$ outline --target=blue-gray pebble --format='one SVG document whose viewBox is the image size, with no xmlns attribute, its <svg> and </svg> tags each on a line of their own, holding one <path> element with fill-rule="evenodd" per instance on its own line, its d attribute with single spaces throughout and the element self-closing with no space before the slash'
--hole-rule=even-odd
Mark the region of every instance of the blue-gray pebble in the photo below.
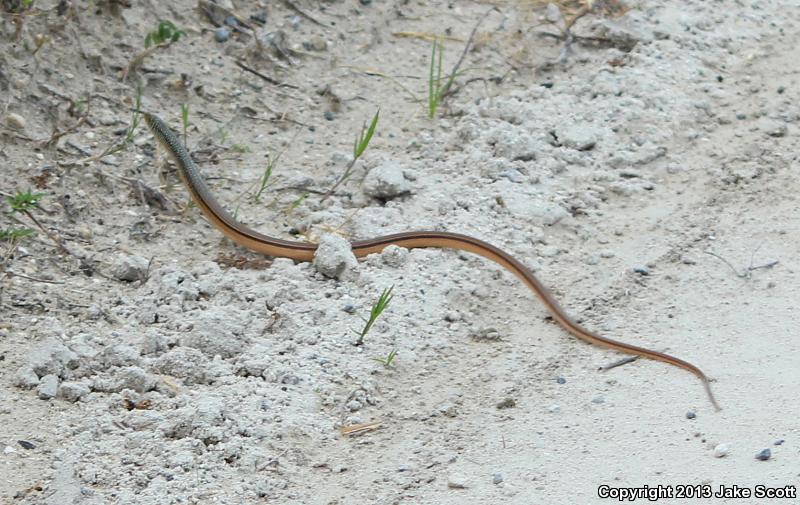
<svg viewBox="0 0 800 505">
<path fill-rule="evenodd" d="M 214 35 L 215 40 L 220 43 L 228 40 L 230 36 L 230 32 L 228 28 L 223 26 L 216 29 Z"/>
</svg>

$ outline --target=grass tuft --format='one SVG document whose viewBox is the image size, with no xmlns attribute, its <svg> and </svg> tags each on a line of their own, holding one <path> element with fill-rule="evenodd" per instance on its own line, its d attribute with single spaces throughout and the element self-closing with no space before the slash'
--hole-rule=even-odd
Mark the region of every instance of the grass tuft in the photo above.
<svg viewBox="0 0 800 505">
<path fill-rule="evenodd" d="M 355 344 L 357 346 L 363 345 L 364 339 L 377 319 L 386 308 L 392 299 L 393 297 L 392 290 L 393 292 L 393 285 L 383 291 L 376 303 L 372 306 L 369 319 L 363 319 L 365 323 L 364 327 L 360 332 L 353 330 L 359 336 Z"/>
<path fill-rule="evenodd" d="M 372 359 L 381 364 L 386 368 L 390 368 L 394 363 L 394 361 L 397 355 L 397 351 L 398 350 L 394 349 L 388 353 L 385 357 L 376 357 Z"/>
</svg>

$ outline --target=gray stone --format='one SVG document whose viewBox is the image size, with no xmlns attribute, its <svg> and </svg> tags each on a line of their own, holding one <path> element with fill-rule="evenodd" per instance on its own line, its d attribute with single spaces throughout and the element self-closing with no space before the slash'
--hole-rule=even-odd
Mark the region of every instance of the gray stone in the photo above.
<svg viewBox="0 0 800 505">
<path fill-rule="evenodd" d="M 545 11 L 545 17 L 547 21 L 555 25 L 562 26 L 563 24 L 563 15 L 559 6 L 551 2 L 547 4 Z"/>
<path fill-rule="evenodd" d="M 202 353 L 196 349 L 184 347 L 179 347 L 171 350 L 158 358 L 154 364 L 154 369 L 159 372 L 174 377 L 184 379 L 188 384 L 195 383 L 204 383 L 207 378 L 206 369 L 208 362 Z"/>
<path fill-rule="evenodd" d="M 394 267 L 401 267 L 407 260 L 409 251 L 405 248 L 394 245 L 390 245 L 381 252 L 381 258 L 385 264 Z"/>
<path fill-rule="evenodd" d="M 24 389 L 32 389 L 39 385 L 39 377 L 30 366 L 23 366 L 18 369 L 14 377 L 14 385 Z"/>
<path fill-rule="evenodd" d="M 542 149 L 542 145 L 538 139 L 530 135 L 530 133 L 519 128 L 503 127 L 491 133 L 494 138 L 494 149 L 495 155 L 513 161 L 520 161 L 525 162 L 535 160 L 538 154 Z"/>
<path fill-rule="evenodd" d="M 783 137 L 787 135 L 788 131 L 787 125 L 783 122 L 778 120 L 768 119 L 762 119 L 759 123 L 759 128 L 765 133 L 769 136 L 778 138 Z"/>
<path fill-rule="evenodd" d="M 144 393 L 155 388 L 157 382 L 155 378 L 148 374 L 141 368 L 135 366 L 131 366 L 122 369 L 117 372 L 116 377 L 118 381 L 118 391 L 125 389 L 129 389 L 140 393 Z"/>
<path fill-rule="evenodd" d="M 557 223 L 563 219 L 569 216 L 569 212 L 557 203 L 544 200 L 540 197 L 521 194 L 510 193 L 504 196 L 504 200 L 508 211 L 517 216 L 529 219 L 534 223 L 538 225 L 545 225 L 549 226 Z"/>
<path fill-rule="evenodd" d="M 9 113 L 6 117 L 6 123 L 10 128 L 18 130 L 24 130 L 26 127 L 26 121 L 24 117 L 18 114 L 14 113 Z"/>
<path fill-rule="evenodd" d="M 560 143 L 565 147 L 581 151 L 592 149 L 596 144 L 600 136 L 598 130 L 590 124 L 584 124 L 571 124 L 557 130 L 556 134 Z"/>
<path fill-rule="evenodd" d="M 103 368 L 108 368 L 118 366 L 123 366 L 136 365 L 140 363 L 141 359 L 139 350 L 134 347 L 127 344 L 115 344 L 105 349 L 98 357 L 99 362 Z"/>
<path fill-rule="evenodd" d="M 364 179 L 363 186 L 363 192 L 368 196 L 384 200 L 389 200 L 394 198 L 411 192 L 411 186 L 409 182 L 405 177 L 401 166 L 394 163 L 388 162 L 371 170 Z"/>
<path fill-rule="evenodd" d="M 53 374 L 49 374 L 42 377 L 37 388 L 37 394 L 40 399 L 47 400 L 54 398 L 57 394 L 58 390 L 58 377 Z"/>
<path fill-rule="evenodd" d="M 118 280 L 131 282 L 145 279 L 148 271 L 149 261 L 141 256 L 122 256 L 116 258 L 112 267 L 112 274 Z"/>
<path fill-rule="evenodd" d="M 39 378 L 51 374 L 60 376 L 65 368 L 73 368 L 77 367 L 79 363 L 78 356 L 68 348 L 59 340 L 55 338 L 49 338 L 43 342 L 43 344 L 32 353 L 30 359 L 30 366 Z"/>
<path fill-rule="evenodd" d="M 151 275 L 151 282 L 155 278 L 159 298 L 164 299 L 175 297 L 182 301 L 197 300 L 200 294 L 200 290 L 197 282 L 194 276 L 187 272 L 171 266 L 166 266 Z"/>
<path fill-rule="evenodd" d="M 58 396 L 63 399 L 70 402 L 76 402 L 90 393 L 90 388 L 82 382 L 63 382 L 58 389 Z"/>
<path fill-rule="evenodd" d="M 216 29 L 214 33 L 214 37 L 217 42 L 223 42 L 227 41 L 230 36 L 230 30 L 226 27 L 223 26 Z"/>
<path fill-rule="evenodd" d="M 645 20 L 643 14 L 633 11 L 629 11 L 623 16 L 614 19 L 608 18 L 601 18 L 593 23 L 591 30 L 593 34 L 607 39 L 613 46 L 626 52 L 630 50 L 639 43 L 648 43 L 657 38 L 655 32 L 648 27 L 652 25 Z"/>
<path fill-rule="evenodd" d="M 451 473 L 448 477 L 447 484 L 448 488 L 455 489 L 465 489 L 469 487 L 469 479 L 465 475 L 458 473 Z"/>
<path fill-rule="evenodd" d="M 340 236 L 333 234 L 327 234 L 322 236 L 318 248 L 315 253 L 313 263 L 316 270 L 327 277 L 340 279 L 346 276 L 355 270 L 358 264 L 349 242 Z"/>
</svg>

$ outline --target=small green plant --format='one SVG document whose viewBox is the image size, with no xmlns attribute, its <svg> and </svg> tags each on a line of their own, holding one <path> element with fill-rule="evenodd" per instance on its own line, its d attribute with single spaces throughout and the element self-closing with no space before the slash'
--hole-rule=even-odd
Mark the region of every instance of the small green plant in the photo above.
<svg viewBox="0 0 800 505">
<path fill-rule="evenodd" d="M 45 194 L 43 193 L 33 193 L 29 190 L 23 193 L 21 192 L 16 194 L 12 197 L 7 197 L 7 201 L 12 209 L 12 213 L 23 213 L 28 214 L 30 210 L 37 208 L 39 201 Z"/>
<path fill-rule="evenodd" d="M 363 341 L 366 336 L 377 319 L 389 304 L 393 297 L 392 290 L 393 292 L 393 285 L 383 291 L 376 303 L 372 306 L 369 319 L 361 318 L 365 323 L 364 327 L 360 332 L 353 330 L 359 336 L 355 344 L 358 346 L 363 345 Z"/>
<path fill-rule="evenodd" d="M 366 150 L 375 132 L 377 124 L 379 119 L 380 109 L 378 109 L 372 119 L 369 126 L 364 123 L 361 130 L 354 143 L 353 158 L 347 165 L 344 172 L 335 183 L 325 194 L 322 198 L 323 201 L 330 197 L 337 188 L 351 176 L 356 162 L 363 154 Z"/>
<path fill-rule="evenodd" d="M 145 49 L 149 49 L 152 45 L 170 44 L 178 41 L 181 37 L 186 35 L 186 33 L 178 28 L 170 21 L 161 21 L 156 29 L 147 34 L 144 41 Z"/>
<path fill-rule="evenodd" d="M 250 147 L 246 144 L 242 143 L 231 144 L 230 149 L 238 153 L 248 153 L 252 151 Z"/>
<path fill-rule="evenodd" d="M 360 158 L 367 148 L 371 139 L 373 136 L 379 119 L 380 109 L 378 109 L 375 114 L 368 128 L 364 122 L 360 133 L 354 144 L 353 158 L 356 160 Z"/>
<path fill-rule="evenodd" d="M 279 159 L 283 152 L 283 150 L 273 157 L 270 153 L 268 156 L 268 160 L 267 165 L 263 174 L 259 182 L 259 188 L 254 196 L 255 201 L 259 202 L 262 194 L 268 186 L 274 169 Z"/>
<path fill-rule="evenodd" d="M 32 235 L 35 233 L 33 229 L 27 228 L 20 228 L 12 229 L 6 229 L 0 230 L 0 240 L 2 240 L 14 243 L 24 238 Z"/>
<path fill-rule="evenodd" d="M 31 212 L 39 207 L 39 202 L 45 193 L 33 193 L 29 190 L 25 192 L 18 192 L 12 197 L 7 197 L 7 201 L 11 208 L 11 213 L 20 213 L 27 217 L 41 231 L 46 235 L 64 252 L 73 256 L 73 253 L 67 249 L 59 239 L 45 228 Z M 32 230 L 21 232 L 23 236 L 31 235 Z"/>
<path fill-rule="evenodd" d="M 144 40 L 145 49 L 136 55 L 122 73 L 122 81 L 126 80 L 128 75 L 139 67 L 146 58 L 157 50 L 168 47 L 172 44 L 176 42 L 187 33 L 179 29 L 170 21 L 160 21 L 156 29 L 148 33 Z"/>
<path fill-rule="evenodd" d="M 372 359 L 381 364 L 386 368 L 390 368 L 394 363 L 394 361 L 397 355 L 397 351 L 398 350 L 394 349 L 388 353 L 385 357 L 376 357 Z"/>
<path fill-rule="evenodd" d="M 433 119 L 442 101 L 446 94 L 450 89 L 456 77 L 460 73 L 453 71 L 443 84 L 442 67 L 442 60 L 444 49 L 442 42 L 438 38 L 433 40 L 428 83 L 428 112 L 429 118 Z"/>
<path fill-rule="evenodd" d="M 285 212 L 288 213 L 292 211 L 297 208 L 300 204 L 307 199 L 310 194 L 309 192 L 303 192 L 300 196 L 290 203 L 288 207 L 286 208 Z"/>
</svg>

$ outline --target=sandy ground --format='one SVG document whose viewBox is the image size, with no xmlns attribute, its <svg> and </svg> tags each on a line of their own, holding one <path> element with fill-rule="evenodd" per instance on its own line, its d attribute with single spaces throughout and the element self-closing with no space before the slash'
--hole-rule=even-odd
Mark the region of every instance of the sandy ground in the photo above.
<svg viewBox="0 0 800 505">
<path fill-rule="evenodd" d="M 5 203 L 0 229 L 34 228 L 35 235 L 3 243 L 0 315 L 0 503 L 19 504 L 311 504 L 614 503 L 597 492 L 663 486 L 662 503 L 796 503 L 747 495 L 761 485 L 790 495 L 800 479 L 800 344 L 796 303 L 799 246 L 800 6 L 796 1 L 684 2 L 600 2 L 572 26 L 569 45 L 559 35 L 583 4 L 516 2 L 299 1 L 222 3 L 240 18 L 226 35 L 218 26 L 229 14 L 200 2 L 64 2 L 38 2 L 18 16 L 18 2 L 4 2 L 0 66 L 0 190 L 5 198 L 30 189 L 44 194 L 32 214 L 49 235 Z M 662 363 L 642 359 L 601 373 L 598 369 L 624 356 L 569 337 L 511 274 L 477 256 L 445 250 L 390 250 L 364 259 L 334 280 L 309 263 L 265 259 L 225 240 L 199 213 L 142 124 L 121 151 L 87 162 L 124 137 L 139 88 L 143 106 L 181 131 L 181 104 L 189 104 L 187 142 L 215 193 L 243 222 L 275 237 L 316 241 L 331 232 L 352 240 L 419 228 L 467 233 L 506 249 L 529 266 L 582 324 L 612 338 L 678 355 L 708 373 L 723 410 L 715 413 L 695 376 Z M 426 112 L 431 36 L 445 37 L 443 69 L 452 70 L 477 24 L 453 90 L 433 119 Z M 123 80 L 121 75 L 160 20 L 171 20 L 186 36 L 149 56 Z M 349 179 L 324 200 L 350 159 L 354 137 L 380 107 L 377 133 Z M 374 301 L 390 285 L 395 296 L 359 348 L 352 343 Z M 677 497 L 737 485 L 737 498 Z M 278 154 L 267 189 L 255 199 L 255 184 Z M 340 427 L 380 421 L 376 429 L 345 437 Z M 394 350 L 398 355 L 388 368 L 374 360 Z"/>
</svg>

